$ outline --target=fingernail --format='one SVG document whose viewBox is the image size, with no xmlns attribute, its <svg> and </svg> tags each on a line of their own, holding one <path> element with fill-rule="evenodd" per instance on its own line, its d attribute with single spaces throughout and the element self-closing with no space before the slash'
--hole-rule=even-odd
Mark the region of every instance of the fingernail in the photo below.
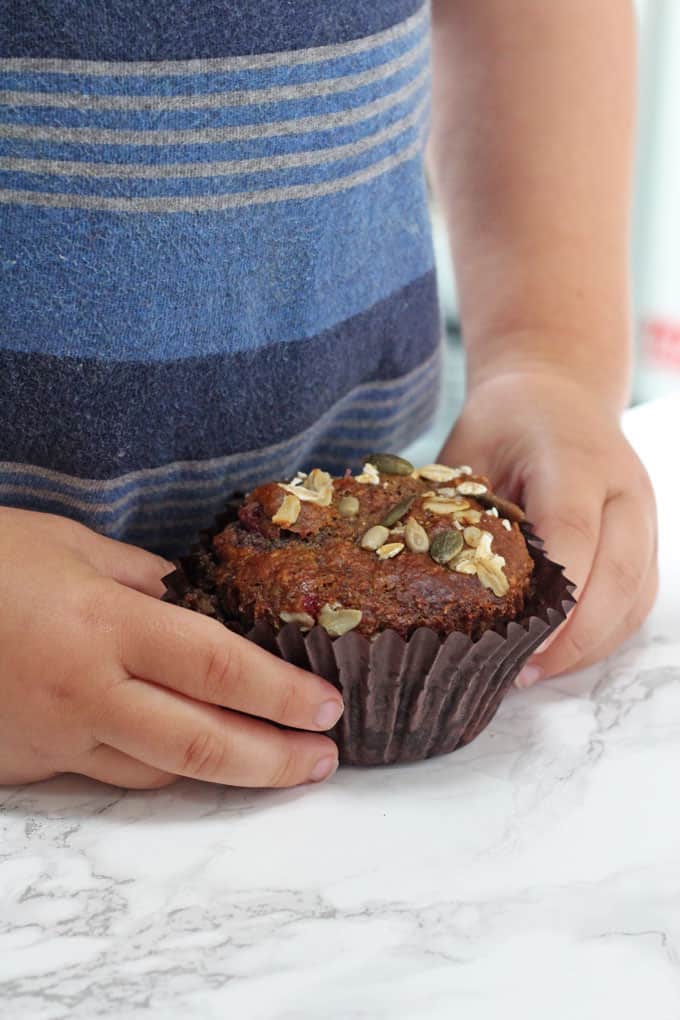
<svg viewBox="0 0 680 1020">
<path fill-rule="evenodd" d="M 540 667 L 533 665 L 528 665 L 523 668 L 514 681 L 516 687 L 520 689 L 525 689 L 531 687 L 543 678 L 544 673 Z"/>
<path fill-rule="evenodd" d="M 343 708 L 343 703 L 336 700 L 330 700 L 323 703 L 318 710 L 315 719 L 315 725 L 322 730 L 328 730 L 335 724 L 342 714 Z"/>
<path fill-rule="evenodd" d="M 315 782 L 319 782 L 326 779 L 336 771 L 338 764 L 337 758 L 331 757 L 324 757 L 318 761 L 312 770 L 309 776 L 310 781 Z"/>
</svg>

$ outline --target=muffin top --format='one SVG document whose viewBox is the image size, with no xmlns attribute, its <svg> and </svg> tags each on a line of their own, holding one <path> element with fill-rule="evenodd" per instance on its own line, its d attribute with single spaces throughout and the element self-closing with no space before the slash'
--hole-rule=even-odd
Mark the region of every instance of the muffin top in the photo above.
<svg viewBox="0 0 680 1020">
<path fill-rule="evenodd" d="M 290 621 L 306 631 L 319 623 L 333 638 L 354 629 L 368 637 L 390 627 L 406 639 L 419 627 L 429 627 L 441 636 L 457 630 L 475 639 L 484 631 L 521 615 L 530 588 L 533 563 L 518 523 L 524 519 L 521 509 L 491 493 L 487 478 L 473 474 L 468 466 L 452 467 L 435 464 L 416 469 L 408 461 L 390 454 L 371 454 L 359 475 L 334 478 L 320 469 L 298 474 L 291 482 L 271 482 L 260 486 L 246 496 L 236 519 L 213 538 L 215 592 L 222 613 L 248 627 L 264 621 L 277 630 Z"/>
</svg>

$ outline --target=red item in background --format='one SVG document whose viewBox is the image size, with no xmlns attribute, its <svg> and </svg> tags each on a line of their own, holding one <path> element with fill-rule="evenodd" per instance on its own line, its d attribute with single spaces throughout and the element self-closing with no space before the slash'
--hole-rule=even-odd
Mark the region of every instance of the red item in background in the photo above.
<svg viewBox="0 0 680 1020">
<path fill-rule="evenodd" d="M 645 321 L 643 332 L 645 349 L 650 360 L 654 366 L 680 373 L 680 321 L 657 318 Z"/>
</svg>

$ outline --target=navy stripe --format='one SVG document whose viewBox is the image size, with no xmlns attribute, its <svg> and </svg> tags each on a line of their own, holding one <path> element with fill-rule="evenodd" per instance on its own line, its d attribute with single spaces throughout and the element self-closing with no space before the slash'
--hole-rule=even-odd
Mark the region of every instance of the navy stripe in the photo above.
<svg viewBox="0 0 680 1020">
<path fill-rule="evenodd" d="M 362 383 L 323 413 L 311 428 L 265 448 L 201 460 L 177 461 L 154 468 L 124 473 L 104 480 L 81 478 L 28 464 L 0 461 L 0 491 L 5 502 L 12 503 L 15 496 L 53 497 L 65 505 L 104 514 L 118 511 L 134 500 L 155 507 L 207 502 L 224 490 L 224 477 L 237 475 L 242 485 L 252 484 L 265 473 L 270 463 L 278 463 L 282 456 L 298 458 L 316 442 L 337 463 L 353 460 L 366 452 L 367 445 L 376 449 L 377 436 L 401 428 L 431 408 L 439 379 L 440 353 L 437 349 L 420 367 L 400 377 L 375 383 Z M 373 391 L 382 393 L 377 400 L 367 399 Z"/>
<path fill-rule="evenodd" d="M 0 460 L 0 490 L 6 485 L 56 492 L 63 496 L 86 500 L 95 494 L 98 505 L 111 507 L 135 493 L 143 497 L 163 500 L 189 489 L 195 494 L 220 487 L 226 472 L 255 477 L 264 465 L 295 448 L 296 456 L 300 455 L 298 442 L 306 443 L 308 431 L 288 438 L 281 443 L 257 449 L 200 460 L 167 461 L 158 466 L 116 474 L 104 479 L 81 477 L 34 465 Z M 368 431 L 372 436 L 378 427 L 392 428 L 421 405 L 425 394 L 432 393 L 439 377 L 441 353 L 439 348 L 411 371 L 396 378 L 363 382 L 325 412 L 318 421 L 321 435 L 329 431 L 324 424 L 331 414 L 335 441 L 344 444 L 345 429 L 360 428 L 362 440 Z M 350 438 L 350 449 L 359 449 L 361 444 Z"/>
<path fill-rule="evenodd" d="M 437 347 L 439 326 L 434 272 L 430 271 L 385 300 L 310 339 L 273 345 L 264 350 L 161 363 L 103 362 L 8 351 L 0 352 L 0 460 L 31 463 L 76 475 L 100 478 L 176 460 L 207 458 L 268 445 L 306 428 L 344 394 L 364 381 L 397 377 L 411 370 Z"/>
<path fill-rule="evenodd" d="M 237 470 L 223 474 L 220 488 L 207 500 L 201 499 L 186 508 L 179 502 L 164 505 L 148 504 L 135 493 L 122 510 L 113 516 L 79 510 L 46 493 L 39 499 L 34 492 L 27 499 L 10 494 L 2 502 L 12 506 L 71 517 L 108 536 L 167 551 L 173 534 L 186 549 L 198 530 L 209 524 L 231 494 L 236 491 L 245 491 L 270 478 L 291 478 L 298 468 L 322 467 L 341 475 L 346 468 L 359 470 L 366 446 L 346 450 L 332 442 L 332 430 L 323 443 L 315 444 L 313 435 L 306 442 L 304 437 L 281 458 L 263 461 L 258 472 L 251 472 L 247 477 Z M 429 391 L 430 401 L 396 428 L 385 428 L 379 435 L 370 437 L 383 449 L 398 450 L 412 442 L 431 422 L 436 406 L 436 390 L 431 385 Z"/>
<path fill-rule="evenodd" d="M 148 60 L 178 60 L 249 54 L 327 45 L 373 34 L 405 19 L 421 6 L 421 0 L 384 0 L 374 3 L 358 0 L 258 0 L 255 4 L 233 0 L 172 0 L 89 0 L 1 0 L 0 5 L 0 57 L 56 58 L 113 61 Z"/>
</svg>

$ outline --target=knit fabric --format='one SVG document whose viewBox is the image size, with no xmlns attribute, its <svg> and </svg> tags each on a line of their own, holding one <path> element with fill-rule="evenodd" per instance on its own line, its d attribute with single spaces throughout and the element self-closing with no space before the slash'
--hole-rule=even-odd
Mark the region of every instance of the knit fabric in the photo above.
<svg viewBox="0 0 680 1020">
<path fill-rule="evenodd" d="M 368 449 L 401 447 L 425 427 L 433 414 L 438 380 L 439 320 L 422 160 L 429 104 L 429 10 L 419 1 L 240 0 L 239 4 L 213 0 L 49 0 L 0 0 L 0 503 L 69 515 L 108 535 L 173 553 L 209 520 L 231 491 L 314 464 L 337 471 L 358 466 Z"/>
</svg>

